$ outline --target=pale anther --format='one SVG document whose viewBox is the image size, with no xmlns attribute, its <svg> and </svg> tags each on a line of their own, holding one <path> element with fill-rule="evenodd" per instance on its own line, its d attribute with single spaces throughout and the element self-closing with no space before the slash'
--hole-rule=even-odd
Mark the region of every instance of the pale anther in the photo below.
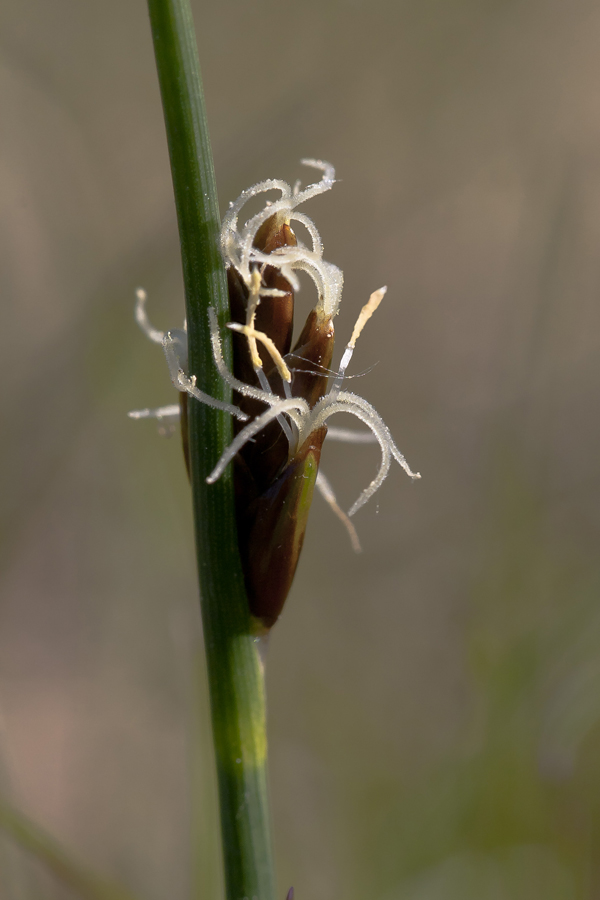
<svg viewBox="0 0 600 900">
<path fill-rule="evenodd" d="M 290 383 L 292 378 L 290 371 L 272 339 L 268 337 L 265 333 L 258 331 L 251 327 L 232 322 L 226 325 L 229 329 L 243 334 L 252 339 L 260 342 L 265 346 L 271 356 L 282 379 L 286 382 Z M 262 368 L 262 363 L 259 356 L 259 364 L 254 368 Z"/>
</svg>

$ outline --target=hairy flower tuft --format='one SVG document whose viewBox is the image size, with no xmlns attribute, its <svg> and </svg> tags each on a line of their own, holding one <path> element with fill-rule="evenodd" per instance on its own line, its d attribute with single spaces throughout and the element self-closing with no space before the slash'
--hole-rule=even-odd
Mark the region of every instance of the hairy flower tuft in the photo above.
<svg viewBox="0 0 600 900">
<path fill-rule="evenodd" d="M 205 479 L 210 484 L 218 480 L 229 464 L 235 461 L 240 542 L 252 595 L 256 595 L 256 614 L 268 628 L 277 617 L 294 574 L 314 485 L 348 529 L 354 550 L 361 549 L 350 518 L 380 489 L 394 459 L 412 479 L 419 479 L 395 444 L 389 430 L 372 405 L 356 394 L 341 389 L 359 336 L 384 297 L 387 287 L 374 291 L 361 310 L 336 373 L 330 369 L 333 346 L 333 319 L 340 309 L 343 281 L 342 271 L 323 259 L 323 244 L 315 224 L 296 208 L 307 200 L 332 188 L 336 173 L 329 163 L 307 158 L 302 163 L 323 172 L 320 180 L 303 189 L 280 180 L 262 181 L 242 193 L 224 215 L 221 232 L 221 250 L 227 269 L 233 320 L 225 326 L 234 332 L 234 371 L 225 366 L 216 311 L 208 309 L 213 359 L 221 379 L 234 391 L 234 404 L 225 403 L 201 392 L 188 368 L 187 327 L 164 333 L 152 327 L 146 314 L 146 293 L 139 288 L 135 312 L 137 323 L 152 341 L 162 344 L 173 385 L 184 395 L 231 414 L 236 420 L 236 435 Z M 376 475 L 345 514 L 339 507 L 328 479 L 318 469 L 322 444 L 328 434 L 331 439 L 355 442 L 378 442 L 382 456 Z M 317 298 L 295 347 L 291 348 L 294 294 L 300 287 L 297 272 L 306 272 L 316 286 Z M 278 537 L 278 547 L 289 546 L 290 563 L 278 571 L 279 562 L 267 554 L 266 562 L 256 564 L 255 550 L 271 538 L 263 530 L 284 527 L 276 516 L 284 517 L 289 538 Z M 257 195 L 275 190 L 281 195 L 243 223 L 242 211 L 246 203 Z M 130 412 L 133 418 L 153 417 L 169 423 L 179 416 L 179 405 Z M 328 422 L 338 413 L 354 415 L 367 430 L 335 429 Z M 299 242 L 290 226 L 299 221 L 309 233 L 311 247 Z M 277 597 L 266 609 L 260 595 L 274 583 Z M 310 479 L 309 495 L 298 480 Z"/>
</svg>

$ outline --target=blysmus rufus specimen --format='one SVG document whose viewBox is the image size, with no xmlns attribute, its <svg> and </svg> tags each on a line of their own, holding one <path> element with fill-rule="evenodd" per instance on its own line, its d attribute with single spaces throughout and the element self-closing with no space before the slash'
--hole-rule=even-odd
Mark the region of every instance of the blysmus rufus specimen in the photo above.
<svg viewBox="0 0 600 900">
<path fill-rule="evenodd" d="M 225 214 L 221 231 L 221 248 L 227 271 L 232 321 L 226 324 L 234 333 L 233 371 L 229 371 L 223 359 L 220 329 L 214 309 L 209 309 L 213 359 L 221 378 L 233 389 L 233 405 L 216 400 L 198 389 L 195 376 L 188 371 L 186 328 L 164 333 L 152 327 L 145 311 L 146 295 L 140 288 L 137 293 L 136 319 L 149 338 L 163 346 L 173 384 L 180 392 L 181 404 L 130 412 L 133 418 L 153 417 L 169 423 L 181 417 L 184 451 L 189 470 L 187 435 L 187 404 L 190 398 L 226 411 L 235 417 L 235 436 L 205 480 L 213 484 L 231 462 L 234 466 L 238 538 L 249 603 L 257 633 L 267 632 L 279 617 L 295 574 L 315 485 L 347 528 L 355 549 L 361 549 L 350 517 L 378 490 L 395 459 L 412 479 L 418 479 L 395 444 L 390 432 L 372 405 L 356 394 L 341 389 L 359 334 L 383 298 L 386 288 L 375 291 L 360 313 L 337 372 L 331 373 L 334 338 L 333 322 L 341 303 L 343 273 L 324 259 L 321 238 L 313 222 L 296 208 L 307 200 L 333 187 L 335 172 L 329 163 L 306 159 L 303 164 L 323 171 L 322 179 L 302 190 L 277 179 L 260 182 L 242 193 Z M 346 514 L 338 506 L 331 486 L 318 467 L 325 437 L 353 442 L 378 441 L 382 458 L 376 475 Z M 315 283 L 318 297 L 293 348 L 294 292 L 299 291 L 298 271 L 306 272 Z M 250 198 L 276 190 L 282 195 L 240 226 L 239 215 Z M 327 424 L 333 414 L 350 413 L 366 425 L 368 430 L 335 429 Z M 312 248 L 297 241 L 291 223 L 300 222 L 310 235 Z"/>
</svg>

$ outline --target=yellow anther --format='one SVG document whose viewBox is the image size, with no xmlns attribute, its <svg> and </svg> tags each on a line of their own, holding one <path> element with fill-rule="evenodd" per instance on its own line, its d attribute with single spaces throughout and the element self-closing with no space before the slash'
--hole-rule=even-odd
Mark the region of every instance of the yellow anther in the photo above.
<svg viewBox="0 0 600 900">
<path fill-rule="evenodd" d="M 272 339 L 268 337 L 265 333 L 258 331 L 246 325 L 242 325 L 238 323 L 228 323 L 227 327 L 232 330 L 243 334 L 256 345 L 256 341 L 260 342 L 264 345 L 271 356 L 282 379 L 288 383 L 292 380 L 291 374 L 284 360 Z M 255 368 L 262 368 L 262 363 L 259 357 L 259 365 Z"/>
<path fill-rule="evenodd" d="M 381 302 L 387 290 L 387 285 L 371 293 L 368 303 L 364 305 L 355 324 L 348 346 L 354 348 L 357 340 L 367 322 L 376 310 Z"/>
<path fill-rule="evenodd" d="M 255 327 L 254 329 L 256 313 L 260 300 L 261 274 L 258 269 L 253 269 L 251 277 L 251 285 L 248 300 L 246 314 L 246 327 L 249 331 L 245 332 L 248 339 L 248 345 L 253 367 L 256 369 L 262 368 L 262 362 L 258 350 L 256 338 L 254 335 Z"/>
</svg>

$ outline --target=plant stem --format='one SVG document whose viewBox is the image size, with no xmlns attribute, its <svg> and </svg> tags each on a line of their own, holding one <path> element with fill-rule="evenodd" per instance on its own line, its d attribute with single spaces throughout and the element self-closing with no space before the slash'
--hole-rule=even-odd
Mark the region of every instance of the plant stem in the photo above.
<svg viewBox="0 0 600 900">
<path fill-rule="evenodd" d="M 231 417 L 190 399 L 189 404 L 189 433 L 192 489 L 200 591 L 218 779 L 227 900 L 274 900 L 274 884 L 267 795 L 264 679 L 256 641 L 252 634 L 238 550 L 231 472 L 227 472 L 216 484 L 208 486 L 204 480 L 231 439 Z M 216 188 L 193 25 L 189 0 L 148 0 L 153 38 L 166 125 L 181 245 L 186 301 L 190 373 L 196 374 L 200 388 L 215 397 L 227 400 L 229 392 L 216 373 L 211 356 L 207 311 L 210 305 L 216 309 L 221 322 L 227 321 L 228 303 L 226 277 L 219 251 L 219 218 Z M 230 356 L 229 342 L 224 349 Z"/>
</svg>

